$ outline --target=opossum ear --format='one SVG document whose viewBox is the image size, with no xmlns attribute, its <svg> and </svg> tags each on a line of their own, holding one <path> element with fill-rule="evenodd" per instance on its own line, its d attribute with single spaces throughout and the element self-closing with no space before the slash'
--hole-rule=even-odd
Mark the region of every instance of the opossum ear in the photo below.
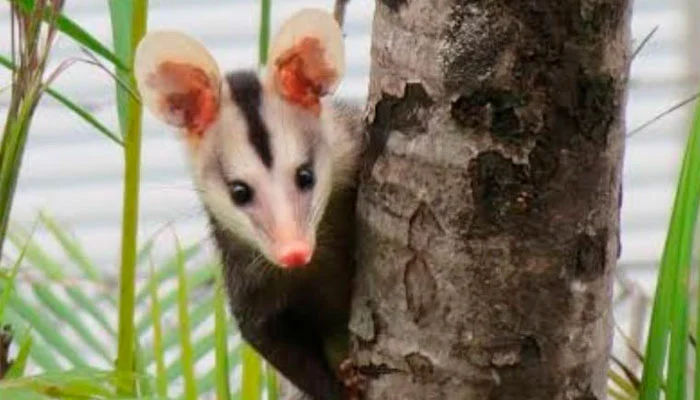
<svg viewBox="0 0 700 400">
<path fill-rule="evenodd" d="M 148 34 L 141 40 L 135 53 L 134 70 L 138 88 L 144 104 L 157 118 L 170 125 L 184 129 L 189 139 L 199 139 L 219 114 L 221 74 L 214 59 L 201 43 L 187 35 L 174 31 L 156 31 Z"/>
<path fill-rule="evenodd" d="M 338 24 L 330 14 L 320 9 L 304 9 L 285 21 L 274 39 L 270 48 L 267 83 L 284 98 L 317 114 L 320 110 L 320 98 L 335 91 L 344 72 L 344 50 L 342 32 Z"/>
</svg>

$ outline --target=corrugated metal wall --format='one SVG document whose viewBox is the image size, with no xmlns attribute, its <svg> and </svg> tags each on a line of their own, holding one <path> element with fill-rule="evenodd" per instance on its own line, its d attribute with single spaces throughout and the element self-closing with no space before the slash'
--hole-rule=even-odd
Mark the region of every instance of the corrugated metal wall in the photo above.
<svg viewBox="0 0 700 400">
<path fill-rule="evenodd" d="M 13 215 L 15 221 L 30 225 L 40 209 L 45 209 L 71 228 L 105 270 L 116 272 L 120 233 L 122 160 L 120 149 L 55 102 L 46 99 L 39 110 L 31 131 Z M 625 164 L 621 267 L 651 289 L 656 264 L 661 252 L 689 115 L 687 109 L 671 115 L 628 140 Z M 696 83 L 691 80 L 691 71 L 700 71 L 697 53 L 689 51 L 698 41 L 697 23 L 691 23 L 693 16 L 697 19 L 698 6 L 691 0 L 636 0 L 634 9 L 633 36 L 638 41 L 657 24 L 660 29 L 633 64 L 627 118 L 629 128 L 634 128 L 696 90 Z M 141 204 L 141 239 L 169 223 L 174 223 L 185 242 L 206 238 L 205 224 L 183 163 L 183 148 L 166 127 L 147 115 L 143 148 L 143 178 Z M 256 66 L 259 2 L 240 0 L 210 0 L 205 2 L 181 0 L 151 0 L 149 28 L 175 28 L 184 30 L 206 43 L 224 69 Z M 373 4 L 366 0 L 352 0 L 347 13 L 347 75 L 339 94 L 363 102 L 368 84 L 370 32 Z M 93 66 L 78 63 L 59 77 L 55 87 L 95 112 L 100 119 L 117 129 L 112 78 Z M 101 40 L 111 42 L 107 5 L 104 0 L 67 1 L 67 13 Z M 332 0 L 273 0 L 273 27 L 302 6 L 332 7 Z M 62 60 L 81 56 L 79 49 L 64 37 L 54 49 L 52 68 Z M 9 16 L 4 1 L 0 8 L 0 52 L 9 55 Z M 8 98 L 6 91 L 0 97 L 0 116 L 5 114 Z M 4 70 L 0 75 L 0 88 L 9 83 L 9 76 Z"/>
</svg>

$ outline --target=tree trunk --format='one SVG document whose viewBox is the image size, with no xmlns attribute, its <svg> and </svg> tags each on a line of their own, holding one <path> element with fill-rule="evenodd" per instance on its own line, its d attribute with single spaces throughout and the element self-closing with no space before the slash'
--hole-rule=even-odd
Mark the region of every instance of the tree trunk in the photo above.
<svg viewBox="0 0 700 400">
<path fill-rule="evenodd" d="M 373 25 L 372 60 L 367 121 L 371 139 L 369 160 L 363 174 L 358 203 L 359 233 L 358 273 L 351 325 L 354 355 L 368 379 L 367 399 L 604 399 L 612 328 L 612 275 L 619 253 L 619 215 L 624 134 L 624 112 L 629 55 L 630 4 L 625 0 L 377 0 Z"/>
</svg>

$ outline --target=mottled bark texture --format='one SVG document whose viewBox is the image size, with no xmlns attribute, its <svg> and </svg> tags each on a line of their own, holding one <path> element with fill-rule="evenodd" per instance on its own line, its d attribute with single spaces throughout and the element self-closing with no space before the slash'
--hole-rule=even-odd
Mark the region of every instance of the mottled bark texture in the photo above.
<svg viewBox="0 0 700 400">
<path fill-rule="evenodd" d="M 367 119 L 372 143 L 358 198 L 359 236 L 359 266 L 352 322 L 354 354 L 363 372 L 369 376 L 367 399 L 504 399 L 604 399 L 607 363 L 611 340 L 611 276 L 619 254 L 619 215 L 624 132 L 625 79 L 628 69 L 630 8 L 628 0 L 377 0 L 373 26 L 371 78 Z"/>
</svg>

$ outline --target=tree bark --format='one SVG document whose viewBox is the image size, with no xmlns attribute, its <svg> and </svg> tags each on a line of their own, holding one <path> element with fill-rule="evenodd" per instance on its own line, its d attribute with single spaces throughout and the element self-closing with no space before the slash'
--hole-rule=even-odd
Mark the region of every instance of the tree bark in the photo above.
<svg viewBox="0 0 700 400">
<path fill-rule="evenodd" d="M 372 57 L 367 117 L 371 143 L 358 198 L 359 241 L 357 282 L 351 323 L 353 351 L 361 371 L 369 378 L 367 399 L 604 399 L 612 328 L 612 273 L 619 255 L 619 216 L 629 44 L 630 7 L 628 0 L 377 0 L 373 24 Z"/>
</svg>

